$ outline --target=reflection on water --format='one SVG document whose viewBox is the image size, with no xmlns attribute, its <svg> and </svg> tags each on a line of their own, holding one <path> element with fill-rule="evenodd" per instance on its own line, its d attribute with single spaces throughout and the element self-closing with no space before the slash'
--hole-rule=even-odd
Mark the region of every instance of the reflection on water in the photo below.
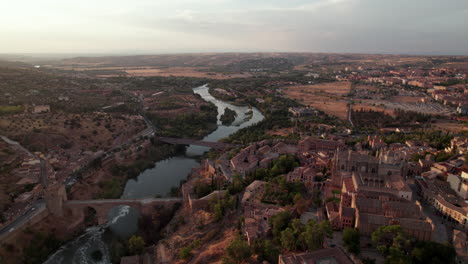
<svg viewBox="0 0 468 264">
<path fill-rule="evenodd" d="M 137 210 L 126 206 L 120 206 L 112 209 L 109 214 L 108 219 L 108 224 L 89 228 L 86 233 L 66 245 L 47 260 L 45 264 L 79 263 L 86 264 L 106 264 L 110 263 L 108 244 L 115 237 L 127 238 L 137 231 L 138 218 L 139 214 Z M 172 187 L 178 187 L 181 181 L 185 179 L 193 167 L 200 166 L 196 158 L 210 149 L 207 147 L 191 145 L 187 147 L 184 155 L 172 157 L 155 163 L 155 167 L 144 171 L 135 179 L 128 180 L 121 198 L 141 198 L 159 195 L 166 196 Z M 199 94 L 204 100 L 211 102 L 217 106 L 218 114 L 218 128 L 202 140 L 206 141 L 215 142 L 222 138 L 227 137 L 240 129 L 250 126 L 260 121 L 264 118 L 260 111 L 254 108 L 233 105 L 216 99 L 209 93 L 209 88 L 206 85 L 192 89 L 195 93 Z M 226 108 L 236 111 L 237 116 L 234 122 L 229 126 L 225 126 L 221 124 L 220 118 Z M 103 259 L 97 262 L 92 259 L 91 253 L 96 250 L 100 250 L 103 254 Z"/>
</svg>

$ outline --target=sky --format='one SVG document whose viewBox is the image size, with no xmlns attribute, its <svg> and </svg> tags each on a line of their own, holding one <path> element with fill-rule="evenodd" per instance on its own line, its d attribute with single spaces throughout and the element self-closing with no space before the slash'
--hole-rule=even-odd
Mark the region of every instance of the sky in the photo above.
<svg viewBox="0 0 468 264">
<path fill-rule="evenodd" d="M 0 53 L 82 53 L 137 54 L 211 52 L 252 52 L 265 51 L 298 52 L 376 53 L 413 54 L 468 55 L 468 0 L 258 0 L 64 0 L 0 0 Z"/>
</svg>

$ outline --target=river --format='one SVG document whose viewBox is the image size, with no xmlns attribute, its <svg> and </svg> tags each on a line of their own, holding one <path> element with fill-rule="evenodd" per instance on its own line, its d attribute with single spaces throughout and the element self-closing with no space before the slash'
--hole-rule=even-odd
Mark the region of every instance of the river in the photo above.
<svg viewBox="0 0 468 264">
<path fill-rule="evenodd" d="M 89 227 L 84 234 L 65 245 L 51 256 L 44 264 L 61 264 L 65 263 L 78 264 L 111 264 L 108 245 L 116 237 L 123 238 L 127 238 L 137 231 L 138 218 L 139 214 L 136 210 L 127 206 L 114 207 L 109 214 L 107 225 Z M 173 187 L 178 187 L 181 181 L 185 179 L 193 167 L 199 167 L 197 158 L 210 149 L 207 147 L 190 145 L 186 149 L 184 154 L 172 157 L 155 163 L 155 167 L 144 171 L 135 179 L 128 180 L 121 198 L 134 198 L 153 197 L 156 195 L 166 196 Z M 193 92 L 200 95 L 203 99 L 216 105 L 218 113 L 217 129 L 202 139 L 213 142 L 228 136 L 243 128 L 250 126 L 263 120 L 264 116 L 257 109 L 244 106 L 237 106 L 218 100 L 211 95 L 207 86 L 205 85 L 193 89 Z M 237 117 L 231 125 L 227 126 L 222 125 L 220 118 L 226 107 L 237 112 Z M 91 257 L 91 253 L 97 250 L 101 251 L 104 255 L 100 261 L 96 261 Z"/>
</svg>

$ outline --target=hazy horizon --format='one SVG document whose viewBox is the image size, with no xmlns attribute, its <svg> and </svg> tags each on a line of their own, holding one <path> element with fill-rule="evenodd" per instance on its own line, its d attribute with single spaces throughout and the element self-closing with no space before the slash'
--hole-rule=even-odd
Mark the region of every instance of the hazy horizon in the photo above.
<svg viewBox="0 0 468 264">
<path fill-rule="evenodd" d="M 0 39 L 0 53 L 22 55 L 34 54 L 63 55 L 68 54 L 97 56 L 142 55 L 192 53 L 273 52 L 351 53 L 413 55 L 468 55 L 468 36 L 467 32 L 468 1 L 458 0 L 439 1 L 435 0 L 390 1 L 362 0 L 292 0 L 288 1 L 270 0 L 187 0 L 159 1 L 141 0 L 137 2 L 124 0 L 92 2 L 88 0 L 67 2 L 56 0 L 33 1 L 21 0 L 9 4 L 0 17 L 0 29 L 3 33 Z"/>
</svg>

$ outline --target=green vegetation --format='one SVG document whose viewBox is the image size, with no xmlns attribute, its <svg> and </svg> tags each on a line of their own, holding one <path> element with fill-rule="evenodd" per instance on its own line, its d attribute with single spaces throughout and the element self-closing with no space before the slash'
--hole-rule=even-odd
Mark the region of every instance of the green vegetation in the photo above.
<svg viewBox="0 0 468 264">
<path fill-rule="evenodd" d="M 428 142 L 430 146 L 436 148 L 440 150 L 445 148 L 449 146 L 450 142 L 453 138 L 453 135 L 449 134 L 448 132 L 444 132 L 439 130 L 425 130 L 423 131 L 419 131 L 406 134 L 404 133 L 392 133 L 386 136 L 382 135 L 383 141 L 388 144 L 395 143 L 404 143 L 408 140 L 419 140 L 423 142 Z"/>
<path fill-rule="evenodd" d="M 242 237 L 238 237 L 227 247 L 225 255 L 223 258 L 223 264 L 238 264 L 243 263 L 248 260 L 251 256 L 252 252 L 249 246 Z"/>
<path fill-rule="evenodd" d="M 24 112 L 24 107 L 22 105 L 18 105 L 16 106 L 0 106 L 0 116 L 4 115 L 15 114 L 19 113 Z"/>
<path fill-rule="evenodd" d="M 186 138 L 201 138 L 216 128 L 217 114 L 217 109 L 215 105 L 210 104 L 200 106 L 200 112 L 192 113 L 185 113 L 173 118 L 167 118 L 152 114 L 148 116 L 158 128 L 156 134 L 160 136 Z"/>
<path fill-rule="evenodd" d="M 360 130 L 369 131 L 374 131 L 381 128 L 388 127 L 397 127 L 402 126 L 417 127 L 421 126 L 416 123 L 424 124 L 431 120 L 431 115 L 429 115 L 411 111 L 406 111 L 399 109 L 394 110 L 395 117 L 392 116 L 382 111 L 366 110 L 360 109 L 362 110 L 352 111 L 351 113 L 351 117 L 355 126 Z"/>
<path fill-rule="evenodd" d="M 283 155 L 277 159 L 273 161 L 268 168 L 261 168 L 257 169 L 250 173 L 249 173 L 244 177 L 249 184 L 255 180 L 265 180 L 267 181 L 281 175 L 286 174 L 293 170 L 295 168 L 299 166 L 299 162 L 295 156 L 290 154 L 286 155 Z"/>
<path fill-rule="evenodd" d="M 452 245 L 446 244 L 442 244 L 432 241 L 416 241 L 403 231 L 401 227 L 397 225 L 379 227 L 372 235 L 372 240 L 379 252 L 381 252 L 386 258 L 386 263 L 390 264 L 405 263 L 416 263 L 420 264 L 427 263 L 452 263 L 455 259 L 455 251 Z"/>
<path fill-rule="evenodd" d="M 129 251 L 131 255 L 135 255 L 142 254 L 145 246 L 145 243 L 142 237 L 141 236 L 133 235 L 128 241 L 128 251 Z"/>
<path fill-rule="evenodd" d="M 277 244 L 281 245 L 281 248 L 285 250 L 292 250 L 313 251 L 322 248 L 325 237 L 331 237 L 332 231 L 329 221 L 325 221 L 318 223 L 312 220 L 305 225 L 302 224 L 299 219 L 292 219 L 291 214 L 287 211 L 283 211 L 270 218 L 269 222 L 271 227 L 274 240 Z"/>
<path fill-rule="evenodd" d="M 346 249 L 351 253 L 357 255 L 359 255 L 360 251 L 360 236 L 359 231 L 353 228 L 345 228 L 343 232 L 343 241 Z"/>
<path fill-rule="evenodd" d="M 113 178 L 113 179 L 101 182 L 98 184 L 102 191 L 98 196 L 98 198 L 103 199 L 113 199 L 118 198 L 120 197 L 123 190 L 125 184 L 125 180 L 121 178 Z"/>
<path fill-rule="evenodd" d="M 225 107 L 223 115 L 221 115 L 220 120 L 221 121 L 223 125 L 231 125 L 234 121 L 237 115 L 237 114 L 235 111 Z"/>
<path fill-rule="evenodd" d="M 113 239 L 110 244 L 109 248 L 110 254 L 110 258 L 112 263 L 119 263 L 121 258 L 129 254 L 128 249 L 128 240 L 120 239 Z"/>
<path fill-rule="evenodd" d="M 194 249 L 198 248 L 200 246 L 201 242 L 201 241 L 197 239 L 193 241 L 192 244 L 181 249 L 181 250 L 179 253 L 179 258 L 182 259 L 188 259 L 193 256 L 192 255 L 191 251 Z"/>
<path fill-rule="evenodd" d="M 288 205 L 292 205 L 299 201 L 299 200 L 303 199 L 302 195 L 306 192 L 306 188 L 302 182 L 287 182 L 284 176 L 277 176 L 271 180 L 266 184 L 266 188 L 264 196 L 262 198 L 262 202 L 267 203 L 271 203 L 278 204 L 282 206 Z"/>
<path fill-rule="evenodd" d="M 236 207 L 236 198 L 228 193 L 226 193 L 224 197 L 220 199 L 215 198 L 211 201 L 210 205 L 210 209 L 212 213 L 214 216 L 215 221 L 221 221 L 224 216 L 228 210 Z"/>
<path fill-rule="evenodd" d="M 156 109 L 159 110 L 170 110 L 182 108 L 183 106 L 174 101 L 170 99 L 167 100 L 159 101 L 158 102 L 157 106 L 156 104 Z"/>
<path fill-rule="evenodd" d="M 284 128 L 293 126 L 287 110 L 289 105 L 279 106 L 278 102 L 288 101 L 283 98 L 275 97 L 268 97 L 271 103 L 272 107 L 276 106 L 282 108 L 273 110 L 268 109 L 268 112 L 261 112 L 265 115 L 265 119 L 256 124 L 240 130 L 223 140 L 224 141 L 229 143 L 242 144 L 247 144 L 252 142 L 259 141 L 265 139 L 282 138 L 278 136 L 272 136 L 265 133 L 266 131 L 271 130 Z"/>
<path fill-rule="evenodd" d="M 54 252 L 64 243 L 54 236 L 54 234 L 46 234 L 39 232 L 36 233 L 33 233 L 33 237 L 29 243 L 27 247 L 25 247 L 23 254 L 23 263 L 27 264 L 31 264 L 42 263 Z"/>
<path fill-rule="evenodd" d="M 266 130 L 278 129 L 293 126 L 289 117 L 288 107 L 296 106 L 300 105 L 295 101 L 284 97 L 271 91 L 265 91 L 269 88 L 266 84 L 275 80 L 271 78 L 257 77 L 259 78 L 244 78 L 224 80 L 211 80 L 210 87 L 222 88 L 226 90 L 236 91 L 236 97 L 226 98 L 222 97 L 221 100 L 229 100 L 236 104 L 253 106 L 260 110 L 265 117 L 265 119 L 255 125 L 239 130 L 224 141 L 239 144 L 246 144 L 252 142 L 275 137 L 265 134 Z M 264 101 L 258 102 L 258 92 L 264 95 L 259 97 Z M 219 97 L 217 93 L 212 94 Z M 293 81 L 292 76 L 290 81 Z"/>
<path fill-rule="evenodd" d="M 262 261 L 267 261 L 270 263 L 277 263 L 278 261 L 279 252 L 278 248 L 272 241 L 268 240 L 265 240 L 259 239 L 254 241 L 253 250 L 256 255 L 257 255 L 257 259 L 261 262 Z"/>
<path fill-rule="evenodd" d="M 194 185 L 194 192 L 196 196 L 196 197 L 201 198 L 209 194 L 215 190 L 213 184 L 207 184 L 203 182 L 199 181 L 196 181 Z"/>
<path fill-rule="evenodd" d="M 247 186 L 256 180 L 260 180 L 267 181 L 266 191 L 261 202 L 282 205 L 297 205 L 298 209 L 302 209 L 306 204 L 303 195 L 306 191 L 304 184 L 301 182 L 287 182 L 283 175 L 291 171 L 300 164 L 299 163 L 294 155 L 284 155 L 273 161 L 268 168 L 260 168 L 246 175 L 242 178 L 239 174 L 235 173 L 230 184 L 227 189 L 230 194 L 235 194 L 241 192 Z"/>
<path fill-rule="evenodd" d="M 283 174 L 287 174 L 295 168 L 299 166 L 299 162 L 295 156 L 289 154 L 287 155 L 283 155 L 277 159 L 273 161 L 268 168 L 263 168 L 257 169 L 251 173 L 248 173 L 245 178 L 248 182 L 252 182 L 255 180 L 268 180 L 276 177 Z"/>
<path fill-rule="evenodd" d="M 425 159 L 426 155 L 431 153 L 427 152 L 424 152 L 426 153 L 415 153 L 410 156 L 409 161 L 416 162 L 417 162 L 421 159 Z"/>
<path fill-rule="evenodd" d="M 283 155 L 272 162 L 268 168 L 260 168 L 248 174 L 243 178 L 238 174 L 234 174 L 232 182 L 228 187 L 228 191 L 232 194 L 235 194 L 243 190 L 255 180 L 262 180 L 267 181 L 270 183 L 267 187 L 269 190 L 264 198 L 264 202 L 271 202 L 283 204 L 291 204 L 295 195 L 305 192 L 303 183 L 291 183 L 286 181 L 283 175 L 291 171 L 296 167 L 300 165 L 296 157 L 292 155 Z"/>
<path fill-rule="evenodd" d="M 445 82 L 440 83 L 437 85 L 446 86 L 450 86 L 458 84 L 463 84 L 467 83 L 467 81 L 462 79 L 450 79 Z"/>
<path fill-rule="evenodd" d="M 447 160 L 456 154 L 457 153 L 451 152 L 449 152 L 441 151 L 437 153 L 435 157 L 435 162 L 442 162 Z"/>
</svg>

